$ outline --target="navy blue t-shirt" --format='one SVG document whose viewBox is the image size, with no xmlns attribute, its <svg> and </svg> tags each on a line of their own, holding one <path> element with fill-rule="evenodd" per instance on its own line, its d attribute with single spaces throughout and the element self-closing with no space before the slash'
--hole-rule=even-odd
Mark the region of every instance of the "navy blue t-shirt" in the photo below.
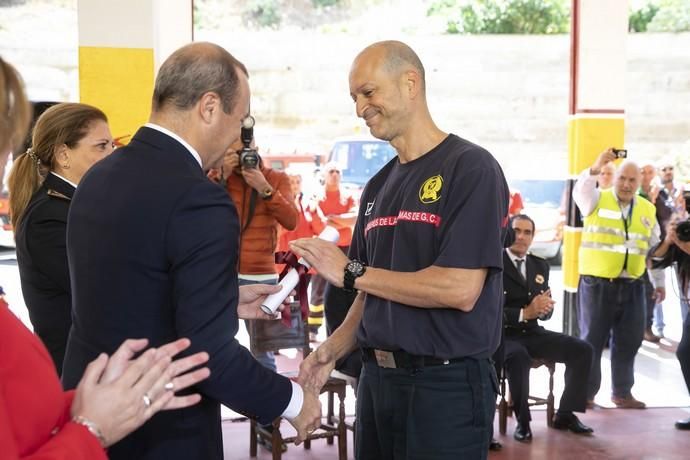
<svg viewBox="0 0 690 460">
<path fill-rule="evenodd" d="M 395 158 L 369 181 L 362 194 L 359 214 L 349 254 L 373 267 L 402 272 L 413 272 L 432 266 L 472 269 L 489 268 L 487 278 L 479 298 L 471 312 L 449 309 L 416 308 L 367 294 L 358 339 L 360 346 L 389 350 L 403 350 L 409 353 L 447 359 L 462 357 L 489 358 L 500 341 L 502 301 L 502 261 L 503 239 L 507 223 L 508 187 L 499 164 L 485 149 L 451 134 L 432 150 L 414 161 L 402 164 Z"/>
</svg>

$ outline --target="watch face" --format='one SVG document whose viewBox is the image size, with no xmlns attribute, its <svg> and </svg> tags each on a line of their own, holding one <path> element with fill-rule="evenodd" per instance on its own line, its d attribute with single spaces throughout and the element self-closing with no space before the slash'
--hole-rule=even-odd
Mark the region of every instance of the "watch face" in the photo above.
<svg viewBox="0 0 690 460">
<path fill-rule="evenodd" d="M 356 260 L 353 260 L 348 263 L 347 267 L 348 271 L 355 275 L 355 276 L 359 276 L 362 272 L 364 267 L 362 263 Z"/>
</svg>

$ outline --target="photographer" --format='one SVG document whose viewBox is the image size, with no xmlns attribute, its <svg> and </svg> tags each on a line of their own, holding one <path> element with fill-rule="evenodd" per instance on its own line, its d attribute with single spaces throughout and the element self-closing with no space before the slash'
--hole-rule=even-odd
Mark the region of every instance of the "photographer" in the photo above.
<svg viewBox="0 0 690 460">
<path fill-rule="evenodd" d="M 645 403 L 634 398 L 631 392 L 634 382 L 634 360 L 642 341 L 645 327 L 645 290 L 642 275 L 646 276 L 646 259 L 649 249 L 660 242 L 655 206 L 636 194 L 641 181 L 640 168 L 633 162 L 626 160 L 617 168 L 612 187 L 604 190 L 596 188 L 597 179 L 604 166 L 623 156 L 623 151 L 610 148 L 600 154 L 592 166 L 581 173 L 573 189 L 573 197 L 583 217 L 582 241 L 579 250 L 578 312 L 581 337 L 592 345 L 595 352 L 587 390 L 588 404 L 593 407 L 594 399 L 601 386 L 601 357 L 604 344 L 611 333 L 611 351 L 612 401 L 618 408 L 641 409 L 646 407 Z"/>
<path fill-rule="evenodd" d="M 690 295 L 690 220 L 688 216 L 690 212 L 690 194 L 685 191 L 685 215 L 677 214 L 669 223 L 666 229 L 666 234 L 663 240 L 651 253 L 653 268 L 662 268 L 673 266 L 679 282 L 681 302 L 687 302 Z M 681 341 L 678 346 L 676 354 L 679 361 L 685 382 L 690 393 L 690 316 L 685 316 Z M 675 424 L 676 428 L 683 430 L 690 430 L 690 418 L 682 420 L 678 420 Z"/>
<path fill-rule="evenodd" d="M 229 147 L 226 152 L 218 180 L 227 190 L 237 210 L 240 224 L 240 236 L 238 270 L 239 286 L 258 283 L 269 284 L 276 284 L 278 280 L 275 264 L 275 252 L 278 239 L 278 224 L 288 230 L 296 229 L 299 216 L 294 200 L 288 175 L 264 166 L 261 158 L 255 146 L 253 135 L 253 118 L 247 123 L 248 116 L 243 123 L 241 138 Z M 276 371 L 275 357 L 271 352 L 253 352 L 256 359 L 267 368 Z M 257 440 L 261 446 L 270 451 L 271 446 L 259 435 Z M 251 327 L 247 322 L 247 328 L 251 335 Z M 287 448 L 283 444 L 282 451 Z M 268 424 L 267 429 L 272 429 Z"/>
</svg>

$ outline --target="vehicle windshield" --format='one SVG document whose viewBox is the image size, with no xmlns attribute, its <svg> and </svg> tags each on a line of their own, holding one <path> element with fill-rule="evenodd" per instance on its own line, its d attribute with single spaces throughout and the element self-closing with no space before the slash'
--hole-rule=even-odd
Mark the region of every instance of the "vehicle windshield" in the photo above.
<svg viewBox="0 0 690 460">
<path fill-rule="evenodd" d="M 396 151 L 388 142 L 373 140 L 355 140 L 351 141 L 339 141 L 335 143 L 331 156 L 331 161 L 335 161 L 342 169 L 342 182 L 354 184 L 358 186 L 362 186 L 387 163 L 396 155 Z"/>
<path fill-rule="evenodd" d="M 525 207 L 560 208 L 564 191 L 565 181 L 561 180 L 515 180 L 510 182 L 510 189 L 519 191 Z"/>
</svg>

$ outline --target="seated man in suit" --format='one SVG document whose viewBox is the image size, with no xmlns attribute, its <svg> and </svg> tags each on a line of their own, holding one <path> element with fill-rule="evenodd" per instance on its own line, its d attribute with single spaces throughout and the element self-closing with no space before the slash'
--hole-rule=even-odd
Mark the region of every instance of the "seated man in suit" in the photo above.
<svg viewBox="0 0 690 460">
<path fill-rule="evenodd" d="M 512 217 L 511 224 L 515 234 L 514 243 L 504 251 L 503 261 L 504 309 L 504 363 L 517 421 L 514 438 L 522 442 L 529 442 L 532 438 L 530 423 L 531 418 L 528 405 L 529 385 L 529 375 L 532 359 L 544 359 L 566 363 L 565 386 L 558 410 L 553 420 L 555 429 L 567 429 L 580 435 L 594 432 L 591 428 L 582 424 L 573 412 L 585 412 L 587 383 L 593 354 L 593 350 L 588 343 L 577 338 L 547 330 L 538 324 L 537 319 L 545 320 L 550 318 L 555 302 L 551 299 L 549 285 L 549 265 L 545 260 L 527 252 L 534 237 L 535 224 L 530 217 L 520 214 Z"/>
</svg>

